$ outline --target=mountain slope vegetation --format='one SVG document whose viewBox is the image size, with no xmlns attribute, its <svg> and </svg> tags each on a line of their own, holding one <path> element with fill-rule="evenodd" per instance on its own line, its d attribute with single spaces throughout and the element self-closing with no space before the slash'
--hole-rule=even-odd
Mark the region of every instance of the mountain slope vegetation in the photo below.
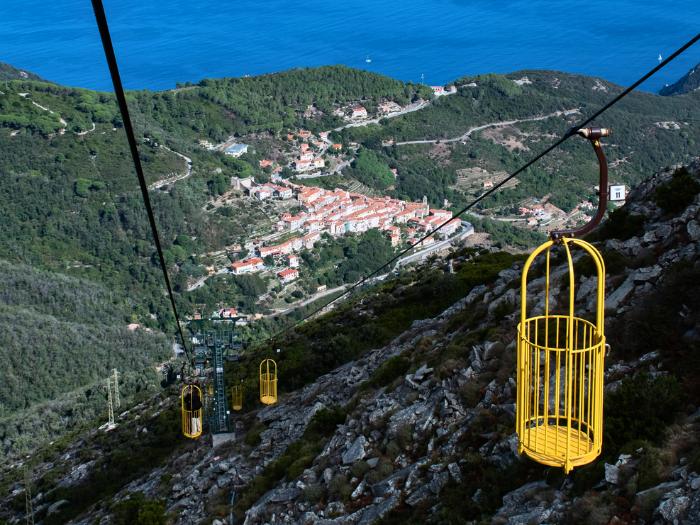
<svg viewBox="0 0 700 525">
<path fill-rule="evenodd" d="M 693 68 L 689 72 L 676 82 L 663 88 L 658 93 L 663 96 L 678 95 L 689 93 L 698 90 L 700 87 L 700 64 L 698 64 Z"/>
<path fill-rule="evenodd" d="M 52 431 L 34 433 L 44 440 L 103 411 L 103 398 L 78 415 L 70 405 L 115 365 L 145 389 L 155 378 L 142 373 L 169 355 L 165 337 L 124 330 L 129 321 L 173 336 L 174 323 L 113 94 L 56 85 L 2 65 L 4 83 L 0 87 L 0 251 L 7 289 L 1 297 L 7 367 L 12 370 L 12 391 L 4 392 L 2 414 L 13 421 L 4 432 L 8 452 L 19 434 L 33 435 L 17 421 L 47 422 Z M 516 132 L 524 147 L 510 150 L 496 137 L 477 133 L 465 140 L 444 144 L 383 146 L 384 141 L 455 138 L 475 126 L 572 109 L 585 113 L 619 91 L 619 87 L 596 79 L 554 72 L 532 72 L 464 78 L 456 82 L 458 93 L 434 99 L 426 88 L 335 65 L 251 78 L 207 80 L 164 92 L 134 91 L 127 94 L 139 138 L 141 157 L 149 184 L 176 175 L 182 179 L 150 193 L 181 312 L 190 313 L 201 304 L 212 310 L 228 289 L 227 302 L 249 305 L 252 297 L 220 280 L 192 292 L 186 292 L 188 277 L 206 275 L 206 255 L 259 235 L 271 218 L 253 202 L 229 213 L 217 213 L 211 202 L 230 187 L 231 177 L 270 177 L 258 166 L 259 152 L 235 159 L 199 146 L 199 140 L 222 141 L 233 135 L 240 141 L 283 141 L 286 132 L 302 127 L 317 131 L 330 129 L 342 123 L 332 112 L 334 106 L 361 102 L 370 110 L 381 100 L 393 100 L 403 104 L 421 98 L 432 102 L 412 113 L 338 133 L 339 141 L 361 143 L 360 160 L 350 167 L 346 178 L 359 177 L 383 192 L 414 200 L 426 195 L 433 206 L 460 205 L 471 196 L 455 187 L 460 169 L 479 167 L 495 172 L 510 170 L 579 116 L 519 123 Z M 638 92 L 612 111 L 605 123 L 617 128 L 609 153 L 621 180 L 631 184 L 656 167 L 684 160 L 698 144 L 698 129 L 684 123 L 698 117 L 697 93 L 665 98 Z M 524 174 L 519 185 L 494 196 L 495 206 L 513 206 L 526 196 L 552 195 L 554 202 L 570 210 L 581 195 L 592 195 L 596 171 L 586 144 L 572 141 L 549 162 Z M 379 257 L 387 254 L 386 238 L 376 243 L 351 240 L 332 247 L 318 265 L 328 286 L 359 277 Z M 352 357 L 353 334 L 337 334 L 338 354 Z M 517 235 L 517 230 L 479 218 L 479 223 L 504 237 Z M 56 420 L 37 415 L 54 401 L 63 403 Z M 355 246 L 368 248 L 343 265 L 336 260 Z M 537 235 L 521 235 L 521 247 L 537 241 Z M 301 356 L 294 365 L 302 375 L 309 363 Z M 679 129 L 656 125 L 673 119 Z M 403 311 L 397 318 L 406 323 L 414 319 Z M 267 325 L 253 335 L 267 334 L 275 328 Z M 397 168 L 398 176 L 392 184 L 389 168 Z M 339 364 L 332 357 L 328 360 L 320 369 Z M 37 325 L 48 329 L 33 339 Z M 34 441 L 15 450 L 30 450 Z"/>
<path fill-rule="evenodd" d="M 260 524 L 274 521 L 364 523 L 606 523 L 622 515 L 628 521 L 693 523 L 700 501 L 700 447 L 696 392 L 700 344 L 698 273 L 700 266 L 700 159 L 692 166 L 662 171 L 636 188 L 612 227 L 603 226 L 591 236 L 608 264 L 606 324 L 612 353 L 607 357 L 603 455 L 568 476 L 518 455 L 514 431 L 515 371 L 515 329 L 522 258 L 506 254 L 464 251 L 451 254 L 453 275 L 441 260 L 361 292 L 354 300 L 287 335 L 280 357 L 280 405 L 262 408 L 249 396 L 244 412 L 236 415 L 236 439 L 212 449 L 207 441 L 187 442 L 178 436 L 177 390 L 161 392 L 123 416 L 114 432 L 89 431 L 44 450 L 31 461 L 37 514 L 45 523 L 94 522 L 149 510 L 159 522 L 206 523 L 215 519 Z M 23 515 L 24 495 L 19 464 L 9 464 L 1 471 L 8 484 L 0 518 L 17 519 Z M 255 376 L 255 363 L 268 350 L 262 349 L 228 370 L 229 375 Z M 680 182 L 695 181 L 694 189 L 670 203 L 667 190 Z M 345 353 L 326 345 L 330 333 L 350 351 Z M 590 310 L 587 297 L 579 297 L 576 308 L 585 316 Z M 590 279 L 582 266 L 576 277 L 579 291 Z M 561 282 L 552 279 L 552 298 L 559 303 Z M 561 259 L 553 257 L 553 275 L 559 272 Z"/>
</svg>

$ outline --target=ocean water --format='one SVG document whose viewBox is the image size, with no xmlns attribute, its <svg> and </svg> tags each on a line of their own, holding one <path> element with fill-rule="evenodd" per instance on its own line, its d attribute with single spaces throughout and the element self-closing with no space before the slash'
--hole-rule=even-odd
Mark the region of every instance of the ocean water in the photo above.
<svg viewBox="0 0 700 525">
<path fill-rule="evenodd" d="M 208 77 L 254 75 L 305 66 L 343 64 L 388 75 L 400 79 L 440 85 L 466 74 L 513 71 L 526 68 L 553 69 L 599 76 L 621 84 L 630 83 L 700 30 L 700 0 L 659 1 L 643 0 L 576 1 L 570 0 L 398 0 L 301 0 L 104 0 L 125 87 L 133 89 L 169 89 L 177 82 L 196 81 Z M 110 91 L 111 86 L 89 0 L 0 0 L 0 60 L 32 71 L 57 83 Z M 666 83 L 672 83 L 700 61 L 700 43 L 642 87 L 654 92 Z"/>
</svg>

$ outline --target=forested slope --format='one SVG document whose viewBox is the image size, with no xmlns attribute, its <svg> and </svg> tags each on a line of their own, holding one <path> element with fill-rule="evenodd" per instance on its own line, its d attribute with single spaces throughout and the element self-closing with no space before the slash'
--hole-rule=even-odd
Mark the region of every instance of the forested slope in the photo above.
<svg viewBox="0 0 700 525">
<path fill-rule="evenodd" d="M 0 250 L 8 292 L 3 291 L 1 320 L 8 328 L 2 336 L 14 387 L 3 399 L 5 413 L 34 408 L 65 391 L 88 385 L 113 365 L 138 372 L 163 357 L 164 341 L 154 342 L 139 333 L 123 335 L 127 321 L 173 334 L 174 325 L 114 95 L 60 86 L 4 66 L 0 100 Z M 271 219 L 253 205 L 227 214 L 207 211 L 207 201 L 229 187 L 230 176 L 268 176 L 259 168 L 255 154 L 236 159 L 200 148 L 198 140 L 220 141 L 235 133 L 246 140 L 261 136 L 280 143 L 280 134 L 292 128 L 329 129 L 339 124 L 331 108 L 360 100 L 369 110 L 382 98 L 404 103 L 431 95 L 426 88 L 365 72 L 334 66 L 250 78 L 209 80 L 159 93 L 140 91 L 127 94 L 139 137 L 141 157 L 149 183 L 189 170 L 185 157 L 192 161 L 192 174 L 164 191 L 150 192 L 178 301 L 190 275 L 205 272 L 199 254 L 215 251 L 246 238 Z M 506 76 L 491 75 L 458 80 L 458 94 L 437 98 L 422 110 L 366 127 L 341 132 L 339 140 L 361 142 L 360 158 L 347 173 L 377 186 L 376 190 L 408 199 L 428 198 L 433 206 L 442 206 L 446 197 L 455 207 L 470 197 L 455 189 L 459 169 L 478 167 L 494 172 L 512 170 L 581 116 L 519 124 L 515 133 L 524 147 L 510 150 L 482 133 L 454 143 L 383 147 L 382 140 L 452 139 L 474 126 L 576 108 L 586 115 L 622 89 L 597 79 L 562 73 L 528 71 Z M 659 166 L 683 160 L 697 146 L 700 130 L 686 123 L 700 118 L 698 92 L 669 98 L 636 92 L 599 122 L 616 128 L 608 147 L 616 181 L 632 183 Z M 573 140 L 547 162 L 522 175 L 520 185 L 495 195 L 488 205 L 512 206 L 524 197 L 551 194 L 555 203 L 568 210 L 584 195 L 591 195 L 597 172 L 587 144 Z M 328 285 L 338 284 L 340 277 L 356 277 L 370 266 L 369 257 L 362 257 L 323 274 Z M 181 302 L 185 313 L 197 300 L 209 305 L 227 283 L 215 282 Z M 55 274 L 74 276 L 76 293 L 66 295 L 64 278 Z M 342 256 L 337 245 L 327 258 Z M 141 348 L 140 358 L 123 358 Z M 399 170 L 393 185 L 389 167 Z M 237 290 L 225 300 L 240 299 Z M 24 422 L 33 419 L 22 411 Z"/>
<path fill-rule="evenodd" d="M 399 170 L 395 188 L 390 193 L 402 198 L 417 199 L 425 195 L 439 207 L 445 198 L 458 206 L 474 198 L 458 189 L 459 170 L 478 168 L 493 173 L 514 171 L 529 159 L 622 91 L 622 87 L 600 79 L 559 72 L 527 70 L 506 75 L 484 75 L 456 80 L 457 94 L 439 98 L 422 110 L 365 127 L 348 128 L 337 134 L 336 139 L 347 143 L 355 141 L 374 151 L 385 165 Z M 695 152 L 700 139 L 700 92 L 673 97 L 665 97 L 638 91 L 631 94 L 599 118 L 595 124 L 613 129 L 613 134 L 606 142 L 606 152 L 611 163 L 613 182 L 635 185 L 648 173 L 661 166 L 688 161 Z M 516 206 L 523 198 L 550 195 L 552 203 L 568 211 L 583 199 L 592 196 L 597 179 L 597 166 L 588 144 L 574 139 L 569 141 L 520 176 L 518 185 L 499 192 L 480 207 Z M 536 118 L 567 110 L 576 110 L 570 115 L 495 126 L 456 140 L 473 127 Z M 400 144 L 404 141 L 422 141 L 427 144 Z"/>
<path fill-rule="evenodd" d="M 94 386 L 103 384 L 114 367 L 125 373 L 123 390 L 127 400 L 135 394 L 135 385 L 146 388 L 157 380 L 153 364 L 165 360 L 171 355 L 170 344 L 161 333 L 137 329 L 132 331 L 127 329 L 130 315 L 127 302 L 123 293 L 111 291 L 94 282 L 36 269 L 27 265 L 10 263 L 0 260 L 0 349 L 0 368 L 3 372 L 3 380 L 0 384 L 0 455 L 25 450 L 106 412 L 105 398 Z"/>
</svg>

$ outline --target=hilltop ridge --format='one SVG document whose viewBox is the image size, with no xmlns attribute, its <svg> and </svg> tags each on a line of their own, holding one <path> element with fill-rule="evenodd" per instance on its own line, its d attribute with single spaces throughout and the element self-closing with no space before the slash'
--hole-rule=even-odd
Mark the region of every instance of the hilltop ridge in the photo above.
<svg viewBox="0 0 700 525">
<path fill-rule="evenodd" d="M 694 67 L 685 75 L 676 82 L 670 85 L 663 87 L 658 93 L 663 96 L 680 95 L 690 93 L 699 89 L 700 87 L 700 63 Z"/>
</svg>

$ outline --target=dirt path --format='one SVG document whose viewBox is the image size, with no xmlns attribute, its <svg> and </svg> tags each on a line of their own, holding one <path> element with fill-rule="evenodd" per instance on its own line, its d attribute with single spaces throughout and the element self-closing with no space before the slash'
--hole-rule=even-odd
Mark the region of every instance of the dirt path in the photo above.
<svg viewBox="0 0 700 525">
<path fill-rule="evenodd" d="M 186 163 L 186 171 L 183 173 L 174 175 L 160 180 L 153 183 L 149 186 L 149 190 L 159 189 L 165 186 L 190 177 L 192 173 L 192 159 L 161 144 L 162 148 L 182 158 Z"/>
</svg>

